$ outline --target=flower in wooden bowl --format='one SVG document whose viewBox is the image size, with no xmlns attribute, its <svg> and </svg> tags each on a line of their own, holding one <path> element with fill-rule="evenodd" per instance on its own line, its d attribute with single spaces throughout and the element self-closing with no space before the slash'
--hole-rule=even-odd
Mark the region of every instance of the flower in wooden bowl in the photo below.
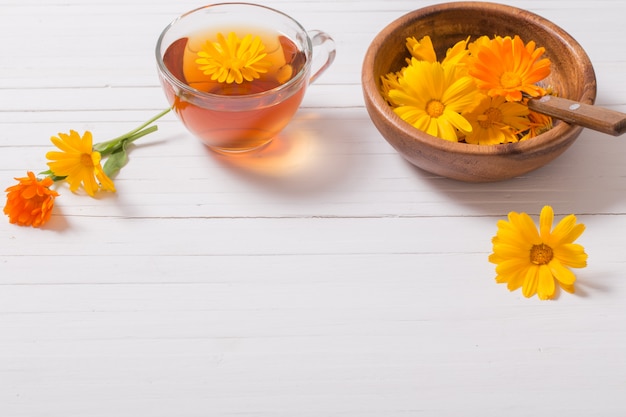
<svg viewBox="0 0 626 417">
<path fill-rule="evenodd" d="M 538 90 L 521 88 L 524 99 L 547 92 L 584 104 L 593 105 L 596 94 L 596 81 L 593 67 L 585 51 L 570 35 L 553 23 L 528 11 L 500 4 L 481 2 L 458 2 L 434 5 L 410 12 L 391 23 L 376 36 L 367 50 L 362 69 L 362 85 L 366 107 L 371 119 L 384 138 L 408 161 L 425 170 L 438 175 L 469 182 L 486 182 L 508 179 L 525 174 L 546 164 L 564 152 L 580 134 L 583 127 L 555 120 L 551 128 L 538 132 L 532 128 L 529 135 L 518 134 L 514 139 L 507 139 L 498 144 L 469 140 L 471 112 L 464 113 L 459 106 L 468 104 L 453 95 L 460 92 L 469 94 L 471 87 L 446 72 L 445 65 L 436 68 L 427 66 L 421 60 L 428 61 L 429 47 L 440 61 L 457 59 L 454 48 L 471 49 L 471 42 L 486 37 L 513 44 L 516 39 L 523 39 L 525 50 L 539 74 L 544 62 L 549 62 L 550 69 L 538 84 Z M 396 96 L 402 95 L 402 90 L 393 74 L 405 74 L 405 85 L 423 81 L 426 73 L 435 80 L 447 80 L 448 84 L 430 90 L 430 95 L 444 94 L 434 102 L 428 100 L 420 102 L 431 107 L 422 109 L 434 118 L 447 113 L 442 119 L 433 121 L 434 125 L 427 125 L 419 115 L 403 113 L 393 108 L 384 92 L 397 87 Z M 507 106 L 519 99 L 519 93 L 503 92 L 503 99 L 489 91 L 484 82 L 476 88 L 486 88 L 484 95 L 493 96 L 493 106 Z M 512 121 L 520 110 L 507 107 L 503 112 L 508 112 Z M 411 65 L 412 60 L 415 68 L 406 71 L 407 62 Z M 476 99 L 473 106 L 478 109 L 480 100 Z M 457 135 L 451 139 L 452 128 Z M 436 122 L 441 122 L 437 133 Z M 456 117 L 463 114 L 463 120 Z"/>
</svg>

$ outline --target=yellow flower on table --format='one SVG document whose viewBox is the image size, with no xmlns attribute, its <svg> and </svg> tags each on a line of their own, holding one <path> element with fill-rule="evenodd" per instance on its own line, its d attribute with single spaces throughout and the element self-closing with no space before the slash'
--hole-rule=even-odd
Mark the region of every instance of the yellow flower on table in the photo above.
<svg viewBox="0 0 626 417">
<path fill-rule="evenodd" d="M 516 102 L 507 102 L 504 97 L 500 96 L 494 98 L 481 94 L 478 105 L 468 112 L 464 112 L 463 115 L 469 121 L 472 126 L 472 132 L 467 135 L 465 139 L 467 143 L 483 145 L 494 145 L 504 143 L 512 143 L 518 141 L 518 133 L 530 129 L 530 121 L 528 118 L 529 111 L 528 107 Z"/>
<path fill-rule="evenodd" d="M 521 101 L 524 93 L 532 97 L 543 96 L 547 91 L 535 84 L 550 75 L 550 60 L 546 58 L 540 59 L 545 51 L 543 47 L 537 48 L 534 41 L 530 41 L 526 45 L 518 35 L 512 38 L 508 36 L 504 37 L 497 36 L 488 41 L 482 38 L 478 44 L 473 47 L 473 58 L 470 62 L 469 73 L 475 78 L 479 88 L 486 90 L 490 96 L 504 96 L 509 101 Z"/>
<path fill-rule="evenodd" d="M 241 84 L 244 80 L 249 81 L 260 78 L 260 74 L 266 73 L 271 64 L 266 58 L 265 46 L 258 35 L 254 37 L 249 34 L 240 39 L 234 32 L 230 32 L 227 38 L 221 33 L 217 33 L 217 42 L 208 41 L 203 45 L 202 50 L 198 52 L 196 62 L 205 75 L 210 75 L 212 81 Z"/>
<path fill-rule="evenodd" d="M 391 87 L 387 93 L 387 98 L 394 107 L 394 112 L 411 125 L 431 135 L 450 141 L 458 141 L 457 130 L 466 134 L 472 131 L 472 125 L 459 113 L 473 103 L 477 91 L 474 81 L 468 76 L 464 76 L 452 66 L 445 66 L 438 62 L 423 61 L 412 58 L 410 64 L 402 71 L 402 76 L 397 79 L 397 88 Z"/>
<path fill-rule="evenodd" d="M 39 180 L 34 173 L 29 171 L 27 177 L 17 178 L 18 184 L 7 188 L 7 200 L 3 211 L 9 218 L 10 223 L 25 226 L 39 227 L 43 225 L 50 219 L 55 199 L 59 194 L 55 191 L 48 188 L 53 184 L 53 180 L 49 177 Z"/>
<path fill-rule="evenodd" d="M 91 132 L 86 131 L 82 137 L 75 131 L 71 130 L 69 134 L 59 133 L 59 137 L 52 137 L 50 141 L 61 151 L 51 151 L 46 154 L 46 158 L 51 161 L 47 164 L 54 175 L 58 177 L 64 177 L 70 186 L 70 191 L 75 192 L 82 185 L 85 190 L 90 196 L 94 196 L 99 189 L 103 189 L 109 191 L 115 191 L 115 187 L 113 182 L 105 173 L 101 165 L 101 153 L 93 150 L 93 141 Z"/>
<path fill-rule="evenodd" d="M 509 212 L 508 221 L 502 220 L 498 221 L 498 232 L 492 240 L 493 252 L 489 257 L 490 262 L 496 264 L 496 283 L 506 283 L 511 292 L 521 287 L 524 297 L 531 297 L 536 294 L 541 299 L 552 299 L 556 291 L 556 285 L 569 292 L 574 292 L 575 274 L 568 268 L 584 268 L 587 263 L 587 255 L 582 246 L 573 242 L 585 231 L 585 225 L 578 223 L 574 215 L 565 216 L 552 230 L 554 215 L 552 207 L 546 206 L 541 210 L 538 230 L 529 215 L 525 213 Z"/>
</svg>

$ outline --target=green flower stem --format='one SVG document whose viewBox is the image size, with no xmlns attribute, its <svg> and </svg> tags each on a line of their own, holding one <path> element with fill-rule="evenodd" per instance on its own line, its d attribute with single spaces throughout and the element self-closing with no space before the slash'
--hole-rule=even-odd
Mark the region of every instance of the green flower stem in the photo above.
<svg viewBox="0 0 626 417">
<path fill-rule="evenodd" d="M 100 143 L 95 144 L 93 147 L 94 150 L 99 152 L 103 156 L 109 155 L 118 151 L 124 147 L 123 142 L 130 143 L 148 134 L 158 130 L 158 126 L 150 126 L 151 124 L 171 111 L 171 108 L 168 108 L 158 114 L 143 124 L 136 128 L 116 138 Z"/>
</svg>

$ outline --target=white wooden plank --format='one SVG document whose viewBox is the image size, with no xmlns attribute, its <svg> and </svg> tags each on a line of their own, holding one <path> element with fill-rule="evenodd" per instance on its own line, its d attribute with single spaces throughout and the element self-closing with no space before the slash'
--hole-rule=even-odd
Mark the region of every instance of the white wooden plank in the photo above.
<svg viewBox="0 0 626 417">
<path fill-rule="evenodd" d="M 481 214 L 502 215 L 511 210 L 537 212 L 542 204 L 552 204 L 558 210 L 568 210 L 575 213 L 624 213 L 621 197 L 626 187 L 623 171 L 624 150 L 619 140 L 586 130 L 570 149 L 546 167 L 511 181 L 486 184 L 469 184 L 441 178 L 417 169 L 402 159 L 383 139 L 360 110 L 333 110 L 319 114 L 305 111 L 268 150 L 256 157 L 229 159 L 210 152 L 194 138 L 186 133 L 172 115 L 167 116 L 160 128 L 131 151 L 129 163 L 116 178 L 118 193 L 99 199 L 73 195 L 65 188 L 61 188 L 62 197 L 57 200 L 58 216 L 84 216 L 136 218 L 167 217 L 250 217 L 337 216 L 341 217 L 471 215 Z M 17 147 L 10 146 L 30 139 L 15 129 L 3 157 L 4 187 L 11 185 L 15 176 L 23 176 L 26 170 L 41 171 L 45 169 L 45 153 L 53 147 L 49 143 L 49 132 L 92 129 L 97 140 L 105 140 L 133 127 L 131 123 L 104 123 L 91 122 L 73 126 L 67 123 L 36 125 L 37 146 Z M 585 190 L 585 198 L 581 198 L 581 190 Z M 338 131 L 346 133 L 334 137 Z"/>
</svg>

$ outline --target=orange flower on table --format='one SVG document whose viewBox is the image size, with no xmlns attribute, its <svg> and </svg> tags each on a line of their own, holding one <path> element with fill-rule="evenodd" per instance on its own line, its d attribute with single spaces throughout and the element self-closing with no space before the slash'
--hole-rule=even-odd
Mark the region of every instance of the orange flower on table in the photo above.
<svg viewBox="0 0 626 417">
<path fill-rule="evenodd" d="M 19 183 L 6 189 L 7 195 L 7 200 L 3 211 L 9 218 L 10 223 L 25 226 L 39 227 L 45 224 L 50 219 L 55 199 L 59 194 L 55 191 L 48 188 L 53 184 L 53 180 L 49 177 L 39 180 L 34 173 L 29 171 L 27 177 L 15 178 Z"/>
<path fill-rule="evenodd" d="M 496 282 L 507 284 L 508 289 L 512 291 L 521 287 L 524 297 L 531 297 L 536 294 L 541 299 L 552 299 L 556 292 L 556 285 L 569 292 L 574 292 L 575 274 L 568 268 L 584 268 L 587 264 L 587 255 L 582 246 L 573 242 L 585 231 L 585 225 L 578 223 L 574 215 L 567 215 L 552 229 L 554 214 L 552 207 L 546 206 L 541 210 L 538 231 L 530 216 L 525 213 L 509 212 L 508 221 L 502 220 L 498 221 L 497 235 L 492 239 L 493 252 L 489 257 L 490 262 L 496 264 Z"/>
<path fill-rule="evenodd" d="M 69 183 L 71 192 L 76 192 L 81 185 L 90 196 L 94 196 L 97 191 L 101 189 L 109 191 L 115 191 L 114 183 L 105 173 L 101 165 L 101 153 L 93 150 L 92 132 L 86 131 L 82 137 L 75 131 L 71 130 L 69 134 L 59 133 L 59 137 L 52 137 L 50 141 L 61 151 L 51 151 L 46 154 L 46 158 L 52 161 L 47 164 L 54 176 L 63 178 Z"/>
<path fill-rule="evenodd" d="M 487 42 L 484 37 L 476 47 L 469 68 L 470 75 L 475 78 L 479 88 L 486 90 L 490 96 L 503 96 L 509 101 L 521 101 L 524 93 L 532 97 L 544 96 L 547 91 L 535 84 L 550 75 L 550 59 L 540 57 L 546 52 L 544 47 L 537 48 L 535 42 L 530 40 L 526 45 L 518 35 L 512 38 L 508 36 L 504 37 L 497 36 Z"/>
</svg>

